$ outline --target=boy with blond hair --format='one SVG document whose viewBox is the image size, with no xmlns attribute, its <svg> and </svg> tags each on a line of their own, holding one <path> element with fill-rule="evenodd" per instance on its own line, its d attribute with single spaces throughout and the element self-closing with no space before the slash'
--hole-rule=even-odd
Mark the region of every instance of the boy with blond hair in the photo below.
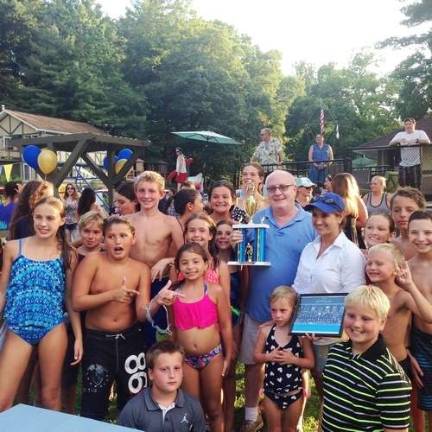
<svg viewBox="0 0 432 432">
<path fill-rule="evenodd" d="M 333 432 L 342 431 L 407 432 L 409 425 L 411 384 L 405 374 L 386 346 L 381 335 L 390 309 L 390 303 L 387 297 L 379 288 L 370 285 L 357 287 L 345 298 L 345 314 L 343 326 L 349 338 L 347 342 L 338 343 L 331 348 L 323 375 L 323 413 L 321 427 L 324 432 Z"/>
<path fill-rule="evenodd" d="M 164 275 L 171 244 L 174 254 L 183 244 L 183 234 L 179 224 L 175 217 L 166 215 L 158 209 L 159 200 L 164 196 L 165 180 L 159 173 L 152 171 L 144 171 L 135 179 L 135 194 L 140 207 L 140 211 L 127 216 L 128 219 L 135 228 L 136 234 L 136 240 L 131 249 L 130 257 L 151 267 L 151 298 L 155 297 L 168 281 L 168 272 Z M 167 320 L 164 309 L 160 309 L 154 318 L 156 325 L 161 328 L 166 328 Z M 146 327 L 146 341 L 148 345 L 154 343 L 156 336 L 155 332 Z M 172 261 L 171 257 L 168 262 Z"/>
</svg>

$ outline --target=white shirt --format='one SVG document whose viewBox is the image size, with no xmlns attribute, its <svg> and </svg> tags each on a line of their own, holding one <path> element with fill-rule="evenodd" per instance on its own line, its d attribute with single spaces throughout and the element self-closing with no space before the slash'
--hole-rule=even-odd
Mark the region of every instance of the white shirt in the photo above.
<svg viewBox="0 0 432 432">
<path fill-rule="evenodd" d="M 181 154 L 177 156 L 176 163 L 176 172 L 179 173 L 187 173 L 186 161 L 184 156 L 185 155 Z"/>
<path fill-rule="evenodd" d="M 306 245 L 302 252 L 293 286 L 299 294 L 348 293 L 359 286 L 365 284 L 365 257 L 358 247 L 341 232 L 332 245 L 325 250 L 322 255 L 318 257 L 321 241 L 319 237 Z M 327 345 L 341 341 L 337 338 L 322 337 L 314 341 L 314 345 Z"/>
<path fill-rule="evenodd" d="M 401 146 L 401 159 L 400 166 L 405 166 L 405 167 L 418 165 L 421 164 L 421 148 L 417 143 L 423 143 L 430 144 L 430 140 L 426 133 L 422 130 L 415 130 L 409 134 L 405 131 L 398 132 L 390 142 L 390 145 L 399 143 Z M 408 146 L 416 146 L 411 148 Z"/>
<path fill-rule="evenodd" d="M 363 254 L 357 246 L 347 238 L 345 234 L 341 232 L 332 245 L 326 249 L 322 255 L 318 257 L 321 242 L 320 237 L 306 245 L 301 255 L 294 283 L 294 287 L 298 293 L 302 294 L 349 293 L 355 288 L 365 283 L 365 258 Z"/>
</svg>

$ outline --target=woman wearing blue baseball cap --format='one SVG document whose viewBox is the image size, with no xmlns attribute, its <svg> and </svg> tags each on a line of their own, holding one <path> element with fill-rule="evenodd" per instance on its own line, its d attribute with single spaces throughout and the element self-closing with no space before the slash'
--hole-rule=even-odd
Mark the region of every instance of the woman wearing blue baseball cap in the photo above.
<svg viewBox="0 0 432 432">
<path fill-rule="evenodd" d="M 365 275 L 364 271 L 365 259 L 363 254 L 357 246 L 347 238 L 343 231 L 345 206 L 344 201 L 337 193 L 328 192 L 314 199 L 305 209 L 312 211 L 312 219 L 314 227 L 318 234 L 317 238 L 306 246 L 301 255 L 294 284 L 296 291 L 301 294 L 348 293 L 359 286 L 365 283 Z M 340 340 L 333 338 L 320 338 L 314 341 L 315 360 L 315 368 L 312 372 L 318 389 L 321 390 L 320 379 L 330 346 Z"/>
</svg>

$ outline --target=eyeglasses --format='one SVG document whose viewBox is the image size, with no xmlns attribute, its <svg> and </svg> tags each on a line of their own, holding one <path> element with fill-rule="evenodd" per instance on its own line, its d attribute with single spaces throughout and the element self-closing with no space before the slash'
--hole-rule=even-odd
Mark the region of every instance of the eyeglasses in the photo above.
<svg viewBox="0 0 432 432">
<path fill-rule="evenodd" d="M 267 189 L 268 193 L 273 194 L 278 190 L 283 193 L 287 191 L 291 187 L 296 185 L 292 184 L 279 184 L 281 185 L 268 186 Z"/>
</svg>

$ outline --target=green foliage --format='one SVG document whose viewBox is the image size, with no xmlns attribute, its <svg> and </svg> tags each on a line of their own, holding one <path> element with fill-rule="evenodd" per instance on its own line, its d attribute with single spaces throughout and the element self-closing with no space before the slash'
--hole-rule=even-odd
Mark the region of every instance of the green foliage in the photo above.
<svg viewBox="0 0 432 432">
<path fill-rule="evenodd" d="M 302 64 L 297 69 L 298 78 L 303 81 L 306 90 L 305 95 L 297 98 L 290 109 L 286 121 L 287 134 L 289 138 L 289 150 L 297 160 L 306 160 L 309 147 L 314 141 L 314 137 L 320 131 L 319 126 L 320 109 L 323 109 L 325 114 L 325 133 L 326 141 L 333 146 L 336 158 L 349 157 L 353 148 L 385 133 L 396 125 L 394 120 L 395 114 L 393 109 L 395 93 L 394 84 L 387 79 L 378 77 L 367 69 L 374 63 L 374 57 L 367 53 L 359 53 L 353 59 L 350 65 L 346 68 L 338 69 L 332 64 L 325 65 L 315 71 L 309 66 Z M 336 136 L 336 125 L 339 126 L 340 140 Z"/>
<path fill-rule="evenodd" d="M 432 107 L 432 29 L 429 25 L 429 30 L 419 34 L 401 38 L 391 38 L 385 41 L 382 45 L 405 46 L 413 46 L 413 53 L 397 67 L 391 76 L 400 84 L 399 98 L 396 105 L 399 114 L 402 118 L 407 117 L 412 117 L 419 118 L 425 115 L 428 109 Z M 413 27 L 423 24 L 430 24 L 432 21 L 432 9 L 430 0 L 420 0 L 412 3 L 401 9 L 407 15 L 404 24 L 408 26 Z"/>
<path fill-rule="evenodd" d="M 173 138 L 170 132 L 177 130 L 210 130 L 233 137 L 246 143 L 242 148 L 231 147 L 203 148 L 201 144 L 185 144 L 186 152 L 194 157 L 195 166 L 205 166 L 207 175 L 216 176 L 233 173 L 242 160 L 247 160 L 256 144 L 258 131 L 261 127 L 271 125 L 277 133 L 283 134 L 286 111 L 290 98 L 290 81 L 284 82 L 280 66 L 280 54 L 273 52 L 263 53 L 245 37 L 237 34 L 233 28 L 218 21 L 206 21 L 196 16 L 185 1 L 157 1 L 143 0 L 135 4 L 133 9 L 119 23 L 120 32 L 126 40 L 126 58 L 123 64 L 125 74 L 136 91 L 145 94 L 149 107 L 146 125 L 147 134 L 155 145 L 151 149 L 154 155 L 172 159 Z M 221 155 L 215 159 L 215 150 Z"/>
</svg>

